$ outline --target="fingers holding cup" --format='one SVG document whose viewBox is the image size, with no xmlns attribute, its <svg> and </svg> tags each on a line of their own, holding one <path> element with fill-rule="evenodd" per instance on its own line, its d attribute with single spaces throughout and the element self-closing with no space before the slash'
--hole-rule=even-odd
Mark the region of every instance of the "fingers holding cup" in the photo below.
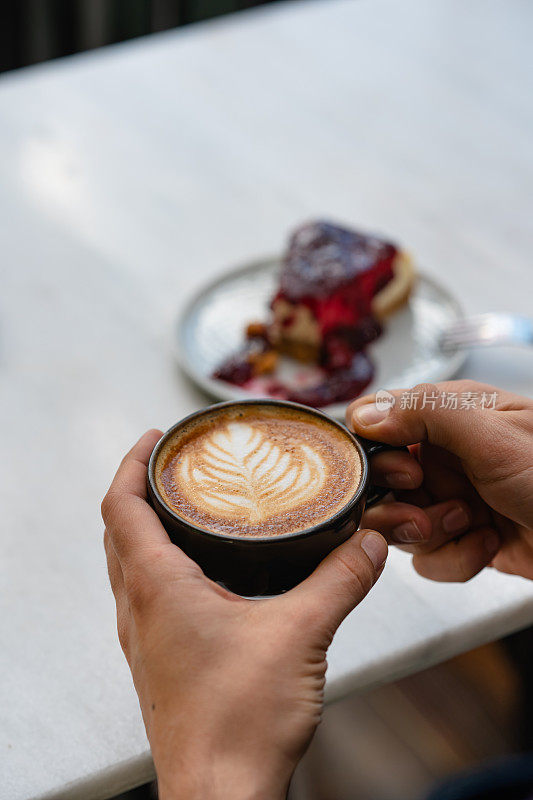
<svg viewBox="0 0 533 800">
<path fill-rule="evenodd" d="M 422 483 L 424 477 L 422 469 L 415 456 L 406 451 L 396 450 L 392 450 L 376 454 L 370 460 L 370 471 L 373 484 L 387 487 L 393 490 L 401 490 L 405 491 L 417 489 Z"/>
<path fill-rule="evenodd" d="M 490 564 L 498 552 L 500 545 L 500 538 L 495 529 L 488 527 L 482 527 L 468 532 L 462 536 L 453 540 L 430 552 L 417 554 L 413 558 L 413 566 L 420 575 L 433 581 L 446 582 L 465 582 L 469 580 Z"/>
</svg>

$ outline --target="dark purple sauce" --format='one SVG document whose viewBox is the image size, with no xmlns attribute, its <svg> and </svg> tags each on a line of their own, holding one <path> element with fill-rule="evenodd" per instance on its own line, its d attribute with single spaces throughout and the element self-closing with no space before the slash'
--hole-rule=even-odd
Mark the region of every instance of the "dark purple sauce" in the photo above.
<svg viewBox="0 0 533 800">
<path fill-rule="evenodd" d="M 366 273 L 373 276 L 373 281 L 363 281 L 361 288 L 368 303 L 377 291 L 385 285 L 392 276 L 392 262 L 398 251 L 394 245 L 376 237 L 358 233 L 324 221 L 308 223 L 298 228 L 290 238 L 288 249 L 283 261 L 279 294 L 292 302 L 329 297 L 340 288 L 352 282 Z"/>
</svg>

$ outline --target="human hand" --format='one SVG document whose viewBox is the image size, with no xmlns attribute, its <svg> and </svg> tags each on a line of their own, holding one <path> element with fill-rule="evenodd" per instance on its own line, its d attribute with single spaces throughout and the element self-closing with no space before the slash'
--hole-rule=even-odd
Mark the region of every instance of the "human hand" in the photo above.
<svg viewBox="0 0 533 800">
<path fill-rule="evenodd" d="M 286 594 L 272 599 L 247 600 L 232 594 L 204 576 L 200 568 L 170 541 L 154 510 L 146 503 L 146 474 L 149 455 L 162 433 L 149 430 L 124 459 L 102 504 L 109 575 L 116 602 L 119 639 L 132 673 L 154 759 L 161 800 L 176 798 L 271 800 L 285 797 L 292 772 L 305 750 L 321 717 L 327 650 L 340 621 L 363 599 L 382 572 L 387 553 L 386 541 L 377 532 L 361 531 L 330 554 L 308 579 Z"/>
<path fill-rule="evenodd" d="M 402 409 L 399 402 L 404 390 L 392 392 L 397 401 L 391 410 L 378 412 L 372 395 L 359 398 L 351 404 L 347 412 L 347 423 L 358 435 L 396 445 L 410 445 L 411 459 L 404 453 L 404 468 L 412 470 L 415 457 L 424 476 L 418 488 L 395 491 L 396 502 L 373 507 L 365 515 L 363 524 L 380 529 L 388 539 L 414 554 L 413 565 L 422 576 L 441 581 L 468 580 L 488 564 L 501 571 L 533 579 L 533 401 L 471 380 L 416 386 L 412 393 L 439 398 L 434 409 L 429 404 L 424 408 Z M 496 391 L 496 408 L 440 408 L 441 393 L 456 393 L 459 398 L 468 392 L 489 397 Z M 398 523 L 400 508 L 403 521 L 409 515 L 410 523 Z"/>
</svg>

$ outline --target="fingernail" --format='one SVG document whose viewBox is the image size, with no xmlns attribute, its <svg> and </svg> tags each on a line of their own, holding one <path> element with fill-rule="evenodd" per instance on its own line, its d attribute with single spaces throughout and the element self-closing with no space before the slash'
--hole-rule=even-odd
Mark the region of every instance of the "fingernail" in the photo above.
<svg viewBox="0 0 533 800">
<path fill-rule="evenodd" d="M 499 549 L 500 545 L 500 541 L 498 536 L 495 532 L 491 532 L 484 537 L 484 545 L 487 553 L 491 558 L 496 554 Z"/>
<path fill-rule="evenodd" d="M 412 488 L 414 483 L 413 478 L 408 472 L 401 472 L 397 472 L 387 473 L 385 476 L 385 481 L 387 485 L 396 488 Z"/>
<path fill-rule="evenodd" d="M 386 409 L 378 408 L 374 402 L 357 407 L 354 411 L 354 416 L 361 425 L 365 426 L 377 424 L 383 421 L 390 414 L 390 407 L 384 408 Z"/>
<path fill-rule="evenodd" d="M 446 513 L 442 519 L 442 527 L 446 533 L 454 533 L 465 529 L 469 523 L 469 518 L 463 507 L 457 506 Z"/>
<path fill-rule="evenodd" d="M 368 533 L 362 538 L 361 546 L 364 551 L 372 563 L 375 569 L 378 570 L 384 563 L 387 557 L 388 548 L 383 537 L 375 533 Z"/>
<path fill-rule="evenodd" d="M 410 520 L 396 527 L 392 531 L 393 540 L 399 543 L 406 543 L 419 542 L 424 539 L 422 532 L 414 520 Z"/>
</svg>

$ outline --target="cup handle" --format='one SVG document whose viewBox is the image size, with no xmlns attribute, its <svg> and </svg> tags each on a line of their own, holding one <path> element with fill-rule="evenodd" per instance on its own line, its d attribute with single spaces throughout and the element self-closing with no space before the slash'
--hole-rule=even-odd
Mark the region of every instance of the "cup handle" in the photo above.
<svg viewBox="0 0 533 800">
<path fill-rule="evenodd" d="M 358 437 L 370 462 L 371 457 L 382 452 L 397 450 L 402 451 L 409 452 L 407 447 L 403 446 L 395 446 Z M 370 483 L 365 507 L 370 507 L 378 502 L 387 494 L 392 490 L 390 488 L 371 485 Z"/>
</svg>

